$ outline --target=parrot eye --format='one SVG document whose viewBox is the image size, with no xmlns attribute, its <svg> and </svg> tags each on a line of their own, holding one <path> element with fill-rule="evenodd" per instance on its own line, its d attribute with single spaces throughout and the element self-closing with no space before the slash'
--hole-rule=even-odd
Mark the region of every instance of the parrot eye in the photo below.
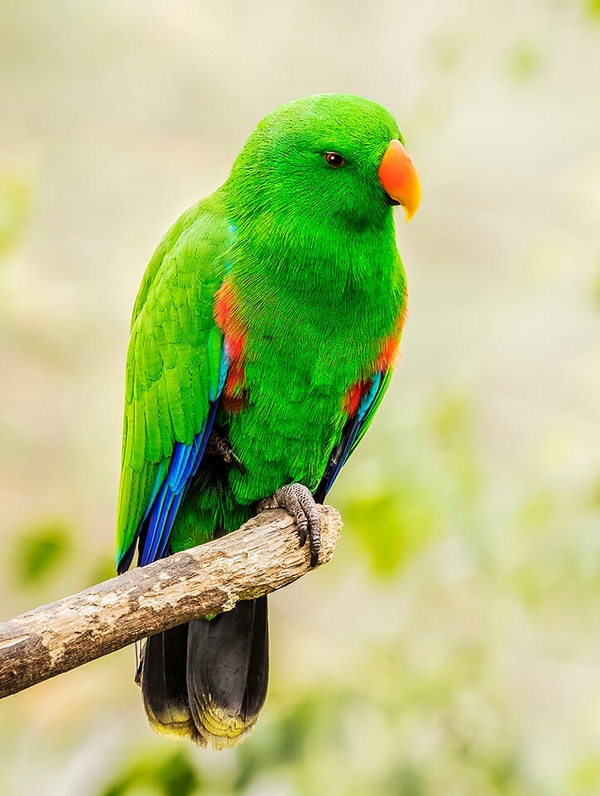
<svg viewBox="0 0 600 796">
<path fill-rule="evenodd" d="M 324 157 L 328 165 L 335 169 L 339 168 L 344 165 L 345 161 L 343 157 L 339 153 L 335 152 L 326 152 Z"/>
</svg>

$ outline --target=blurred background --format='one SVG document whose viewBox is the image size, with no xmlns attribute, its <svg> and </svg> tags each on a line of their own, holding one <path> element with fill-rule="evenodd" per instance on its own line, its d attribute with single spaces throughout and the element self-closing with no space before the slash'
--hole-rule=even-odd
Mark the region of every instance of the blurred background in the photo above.
<svg viewBox="0 0 600 796">
<path fill-rule="evenodd" d="M 134 649 L 127 649 L 0 702 L 0 793 L 7 796 L 493 796 L 590 796 L 600 793 L 600 4 L 597 0 L 428 0 L 409 2 L 141 0 L 7 0 L 0 11 L 0 620 L 112 576 L 114 520 L 119 468 L 124 365 L 130 313 L 145 265 L 164 231 L 186 207 L 221 184 L 249 132 L 264 114 L 283 101 L 311 93 L 346 90 L 382 102 L 397 116 L 421 176 L 424 198 L 420 213 L 407 227 L 398 213 L 398 240 L 409 278 L 411 311 L 397 374 L 372 429 L 330 495 L 347 523 L 333 563 L 272 597 L 272 680 L 268 702 L 254 734 L 238 750 L 216 753 L 154 736 L 146 723 L 133 677 Z"/>
</svg>

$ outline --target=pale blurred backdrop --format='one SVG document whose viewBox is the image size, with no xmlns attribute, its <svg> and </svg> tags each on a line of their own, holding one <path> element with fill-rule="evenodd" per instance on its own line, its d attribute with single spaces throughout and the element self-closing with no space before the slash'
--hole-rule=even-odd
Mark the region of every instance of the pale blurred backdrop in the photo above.
<svg viewBox="0 0 600 796">
<path fill-rule="evenodd" d="M 347 523 L 334 562 L 272 598 L 272 680 L 268 702 L 254 734 L 239 750 L 217 753 L 158 738 L 147 726 L 133 680 L 134 652 L 128 649 L 0 702 L 0 793 L 4 796 L 585 796 L 600 794 L 600 3 L 596 0 L 318 0 L 220 0 L 5 0 L 0 9 L 0 620 L 113 575 L 113 531 L 119 467 L 124 367 L 130 312 L 145 265 L 164 231 L 184 209 L 222 183 L 239 148 L 260 117 L 282 101 L 327 90 L 353 92 L 380 101 L 396 115 L 423 180 L 423 207 L 409 226 L 397 214 L 399 243 L 409 278 L 410 311 L 399 368 L 375 424 L 330 494 Z"/>
</svg>

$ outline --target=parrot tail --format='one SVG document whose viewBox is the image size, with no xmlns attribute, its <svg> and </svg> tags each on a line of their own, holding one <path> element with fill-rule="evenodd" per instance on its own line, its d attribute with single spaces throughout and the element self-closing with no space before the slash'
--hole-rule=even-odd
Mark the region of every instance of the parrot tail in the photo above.
<svg viewBox="0 0 600 796">
<path fill-rule="evenodd" d="M 159 732 L 188 737 L 200 746 L 210 745 L 217 749 L 229 748 L 240 742 L 252 729 L 266 698 L 269 665 L 267 596 L 255 600 L 241 601 L 231 610 L 210 619 L 198 619 L 151 637 L 147 640 L 142 663 L 141 682 L 144 705 L 151 727 Z"/>
</svg>

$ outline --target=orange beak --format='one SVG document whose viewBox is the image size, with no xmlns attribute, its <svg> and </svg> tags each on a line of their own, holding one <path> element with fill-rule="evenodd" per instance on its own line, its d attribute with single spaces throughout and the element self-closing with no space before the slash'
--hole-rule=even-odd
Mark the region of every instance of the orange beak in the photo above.
<svg viewBox="0 0 600 796">
<path fill-rule="evenodd" d="M 406 149 L 399 140 L 393 138 L 381 161 L 378 171 L 379 180 L 386 193 L 404 208 L 407 222 L 413 217 L 419 206 L 421 198 L 421 190 L 420 181 L 414 165 Z"/>
</svg>

